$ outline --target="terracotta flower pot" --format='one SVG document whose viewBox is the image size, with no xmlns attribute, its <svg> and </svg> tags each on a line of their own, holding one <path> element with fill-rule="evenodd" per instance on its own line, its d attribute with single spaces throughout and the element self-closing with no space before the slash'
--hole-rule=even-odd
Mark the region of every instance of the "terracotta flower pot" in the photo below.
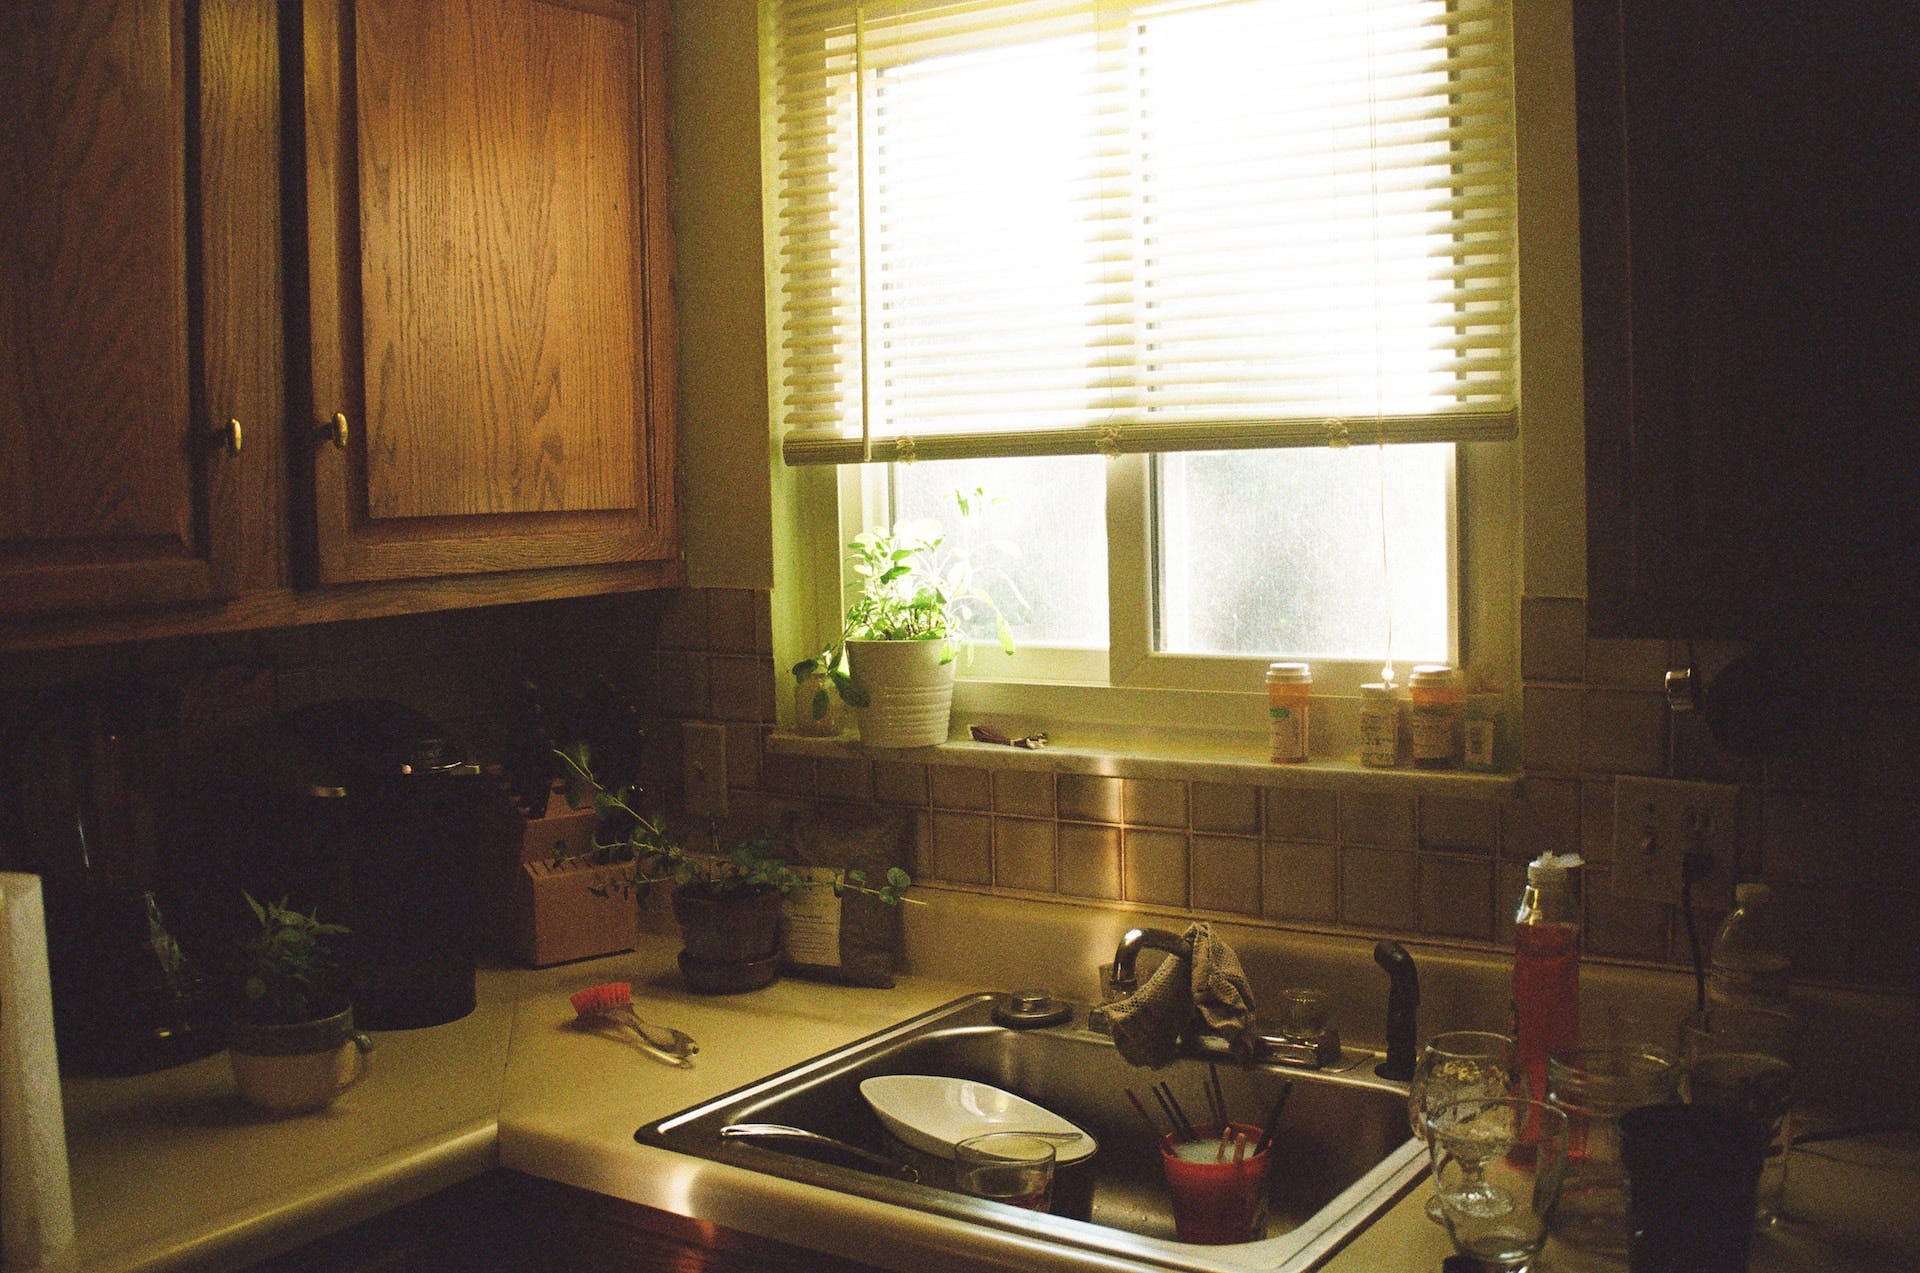
<svg viewBox="0 0 1920 1273">
<path fill-rule="evenodd" d="M 718 895 L 681 887 L 673 893 L 673 908 L 684 942 L 678 961 L 690 989 L 700 993 L 734 993 L 756 989 L 773 981 L 778 971 L 782 894 L 769 888 Z"/>
</svg>

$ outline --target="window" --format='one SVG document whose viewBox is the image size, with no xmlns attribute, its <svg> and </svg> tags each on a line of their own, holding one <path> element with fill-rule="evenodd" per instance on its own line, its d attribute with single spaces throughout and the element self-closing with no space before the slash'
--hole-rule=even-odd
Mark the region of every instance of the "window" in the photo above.
<svg viewBox="0 0 1920 1273">
<path fill-rule="evenodd" d="M 1335 5 L 1284 0 L 984 0 L 963 6 L 919 0 L 768 0 L 763 9 L 777 409 L 790 462 L 848 464 L 843 505 L 878 517 L 923 515 L 943 491 L 983 486 L 1004 498 L 977 534 L 1018 546 L 1017 587 L 1003 600 L 1033 678 L 1245 688 L 1247 663 L 1288 654 L 1359 672 L 1384 660 L 1461 659 L 1462 506 L 1477 497 L 1471 444 L 1510 439 L 1516 430 L 1517 341 L 1510 20 L 1503 0 L 1393 0 Z"/>
</svg>

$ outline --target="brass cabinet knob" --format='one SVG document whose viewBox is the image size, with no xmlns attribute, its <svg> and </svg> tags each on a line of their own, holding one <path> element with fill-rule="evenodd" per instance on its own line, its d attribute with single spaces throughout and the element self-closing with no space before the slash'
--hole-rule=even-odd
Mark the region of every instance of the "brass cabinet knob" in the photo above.
<svg viewBox="0 0 1920 1273">
<path fill-rule="evenodd" d="M 242 451 L 244 436 L 242 424 L 237 418 L 230 418 L 224 425 L 216 428 L 208 435 L 211 446 L 237 456 Z"/>
<path fill-rule="evenodd" d="M 316 426 L 315 431 L 316 442 L 323 445 L 330 442 L 338 449 L 345 450 L 349 444 L 350 428 L 348 418 L 344 413 L 336 412 L 327 423 Z"/>
</svg>

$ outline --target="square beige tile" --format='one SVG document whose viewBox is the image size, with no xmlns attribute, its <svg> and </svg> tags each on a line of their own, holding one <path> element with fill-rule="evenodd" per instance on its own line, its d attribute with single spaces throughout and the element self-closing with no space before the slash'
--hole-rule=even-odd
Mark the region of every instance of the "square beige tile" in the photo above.
<svg viewBox="0 0 1920 1273">
<path fill-rule="evenodd" d="M 1330 923 L 1337 922 L 1337 851 L 1332 844 L 1267 841 L 1262 846 L 1260 876 L 1261 913 L 1268 919 Z"/>
<path fill-rule="evenodd" d="M 1418 930 L 1425 935 L 1489 940 L 1493 930 L 1493 905 L 1494 863 L 1489 859 L 1422 853 L 1418 859 Z"/>
<path fill-rule="evenodd" d="M 725 726 L 726 768 L 728 786 L 733 789 L 750 789 L 760 786 L 761 757 L 766 729 L 761 725 L 746 723 L 731 723 Z"/>
<path fill-rule="evenodd" d="M 1213 832 L 1237 835 L 1256 835 L 1259 830 L 1260 789 L 1250 786 L 1196 781 L 1191 784 L 1192 826 L 1196 832 Z"/>
<path fill-rule="evenodd" d="M 1055 816 L 1055 774 L 1050 770 L 999 770 L 992 772 L 992 793 L 994 810 L 999 813 L 1051 819 Z"/>
<path fill-rule="evenodd" d="M 816 760 L 812 757 L 791 755 L 771 752 L 763 756 L 761 767 L 761 785 L 767 791 L 778 795 L 801 796 L 814 796 L 817 792 Z"/>
<path fill-rule="evenodd" d="M 1525 771 L 1529 773 L 1577 773 L 1580 763 L 1581 718 L 1583 693 L 1576 689 L 1547 688 L 1529 685 L 1524 688 L 1522 734 Z"/>
<path fill-rule="evenodd" d="M 1342 922 L 1355 927 L 1402 932 L 1413 932 L 1417 921 L 1417 881 L 1415 856 L 1412 852 L 1349 846 L 1340 851 L 1340 890 Z"/>
<path fill-rule="evenodd" d="M 983 815 L 937 811 L 931 814 L 934 870 L 938 879 L 946 882 L 984 885 L 992 883 L 992 819 Z"/>
<path fill-rule="evenodd" d="M 1159 779 L 1130 778 L 1122 780 L 1124 820 L 1129 824 L 1171 828 L 1186 828 L 1188 820 L 1188 801 L 1187 784 L 1183 781 Z"/>
<path fill-rule="evenodd" d="M 928 804 L 928 767 L 924 763 L 886 760 L 875 760 L 873 767 L 873 781 L 875 800 L 884 804 L 924 807 Z"/>
<path fill-rule="evenodd" d="M 1051 894 L 1056 889 L 1055 824 L 1049 820 L 1023 818 L 995 817 L 994 822 L 995 845 L 994 858 L 994 883 L 999 887 Z"/>
<path fill-rule="evenodd" d="M 1675 909 L 1674 905 L 1615 896 L 1607 872 L 1587 871 L 1584 892 L 1586 924 L 1585 947 L 1592 954 L 1626 958 L 1665 959 L 1668 953 L 1668 932 Z"/>
<path fill-rule="evenodd" d="M 1070 823 L 1062 823 L 1057 829 L 1058 891 L 1064 895 L 1119 901 L 1121 894 L 1121 835 L 1118 827 Z"/>
<path fill-rule="evenodd" d="M 1188 906 L 1188 841 L 1185 832 L 1128 827 L 1124 832 L 1122 848 L 1123 872 L 1123 895 L 1125 900 L 1152 905 L 1183 907 Z"/>
<path fill-rule="evenodd" d="M 1195 909 L 1253 915 L 1259 914 L 1261 906 L 1261 846 L 1258 840 L 1251 837 L 1197 834 L 1192 837 L 1190 850 L 1191 904 Z"/>
<path fill-rule="evenodd" d="M 680 650 L 705 651 L 710 648 L 708 630 L 708 589 L 680 588 L 666 593 L 660 620 L 657 642 L 661 650 Z"/>
<path fill-rule="evenodd" d="M 1263 833 L 1266 839 L 1302 842 L 1332 842 L 1337 836 L 1337 801 L 1333 789 L 1279 787 L 1265 789 L 1263 802 L 1264 814 Z"/>
<path fill-rule="evenodd" d="M 1667 747 L 1670 711 L 1662 694 L 1604 690 L 1596 690 L 1586 693 L 1581 738 L 1581 765 L 1586 772 L 1659 776 L 1667 772 Z"/>
<path fill-rule="evenodd" d="M 1566 853 L 1580 848 L 1580 782 L 1572 778 L 1533 777 L 1528 779 L 1520 797 L 1500 803 L 1502 846 L 1502 857 L 1528 862 L 1543 852 Z"/>
<path fill-rule="evenodd" d="M 710 648 L 717 652 L 757 654 L 755 590 L 721 588 L 707 590 L 708 610 L 708 637 Z"/>
<path fill-rule="evenodd" d="M 1585 674 L 1586 642 L 1585 601 L 1579 598 L 1524 597 L 1521 604 L 1521 676 L 1528 681 L 1581 682 Z"/>
<path fill-rule="evenodd" d="M 754 656 L 713 655 L 709 661 L 712 707 L 715 716 L 722 720 L 770 723 L 775 719 L 774 678 L 770 661 Z"/>
<path fill-rule="evenodd" d="M 710 657 L 704 653 L 663 649 L 658 653 L 659 699 L 661 709 L 666 715 L 683 718 L 707 719 L 712 717 L 710 691 Z"/>
<path fill-rule="evenodd" d="M 1122 779 L 1096 775 L 1063 773 L 1058 776 L 1057 793 L 1059 816 L 1062 820 L 1115 823 L 1122 821 Z"/>
<path fill-rule="evenodd" d="M 1492 799 L 1428 794 L 1418 800 L 1419 844 L 1422 849 L 1438 849 L 1454 852 L 1494 853 L 1499 841 L 1497 807 Z"/>
<path fill-rule="evenodd" d="M 1870 909 L 1870 899 L 1877 890 L 1861 890 L 1853 895 L 1841 884 L 1780 884 L 1774 889 L 1777 912 L 1786 931 L 1786 944 L 1794 975 L 1805 978 L 1840 977 L 1847 973 L 1852 952 L 1844 935 L 1863 928 L 1855 916 L 1856 908 Z M 1861 980 L 1887 984 L 1889 971 L 1912 953 L 1892 950 L 1893 943 L 1913 933 L 1916 926 L 1911 914 L 1904 922 L 1887 914 L 1883 907 L 1868 910 L 1885 925 L 1879 947 L 1856 951 L 1865 959 L 1856 969 Z"/>
<path fill-rule="evenodd" d="M 1857 844 L 1853 876 L 1861 881 L 1908 889 L 1920 889 L 1920 801 L 1868 798 L 1861 800 L 1855 812 Z"/>
<path fill-rule="evenodd" d="M 1670 668 L 1668 643 L 1664 640 L 1591 638 L 1587 643 L 1586 682 L 1590 687 L 1611 688 L 1643 692 L 1664 692 L 1665 674 Z"/>
<path fill-rule="evenodd" d="M 1611 864 L 1614 852 L 1616 798 L 1612 781 L 1604 779 L 1586 779 L 1580 783 L 1580 851 L 1585 861 L 1597 867 Z"/>
<path fill-rule="evenodd" d="M 818 760 L 817 781 L 821 797 L 848 801 L 867 802 L 873 801 L 873 762 L 863 757 L 822 757 Z"/>
<path fill-rule="evenodd" d="M 1496 863 L 1495 877 L 1494 942 L 1500 946 L 1511 947 L 1514 941 L 1514 921 L 1520 899 L 1526 884 L 1526 864 L 1517 861 L 1501 860 Z M 1585 885 L 1589 890 L 1594 886 L 1590 878 Z"/>
<path fill-rule="evenodd" d="M 1760 859 L 1762 876 L 1772 883 L 1838 882 L 1848 876 L 1855 860 L 1857 840 L 1853 802 L 1842 797 L 1787 791 L 1764 791 L 1760 800 Z"/>
<path fill-rule="evenodd" d="M 1385 848 L 1410 849 L 1416 845 L 1416 800 L 1410 795 L 1381 791 L 1361 791 L 1344 796 L 1340 801 L 1340 837 L 1343 844 Z"/>
<path fill-rule="evenodd" d="M 931 782 L 932 803 L 935 808 L 987 811 L 992 808 L 991 771 L 966 766 L 952 765 L 930 765 L 929 770 Z"/>
</svg>

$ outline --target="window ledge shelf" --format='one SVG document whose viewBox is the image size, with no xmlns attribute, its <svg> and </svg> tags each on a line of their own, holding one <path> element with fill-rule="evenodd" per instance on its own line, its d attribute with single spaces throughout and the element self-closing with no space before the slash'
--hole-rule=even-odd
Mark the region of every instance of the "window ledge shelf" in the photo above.
<svg viewBox="0 0 1920 1273">
<path fill-rule="evenodd" d="M 1273 764 L 1259 748 L 1210 738 L 1187 738 L 1172 734 L 1093 745 L 1050 745 L 1037 750 L 958 740 L 924 748 L 896 749 L 866 747 L 851 733 L 831 737 L 776 731 L 766 741 L 767 750 L 775 754 L 824 758 L 863 758 L 986 769 L 1029 770 L 1213 782 L 1260 786 L 1328 788 L 1491 798 L 1517 797 L 1524 787 L 1522 774 L 1396 767 L 1374 768 L 1343 760 L 1315 760 L 1294 764 Z"/>
</svg>

